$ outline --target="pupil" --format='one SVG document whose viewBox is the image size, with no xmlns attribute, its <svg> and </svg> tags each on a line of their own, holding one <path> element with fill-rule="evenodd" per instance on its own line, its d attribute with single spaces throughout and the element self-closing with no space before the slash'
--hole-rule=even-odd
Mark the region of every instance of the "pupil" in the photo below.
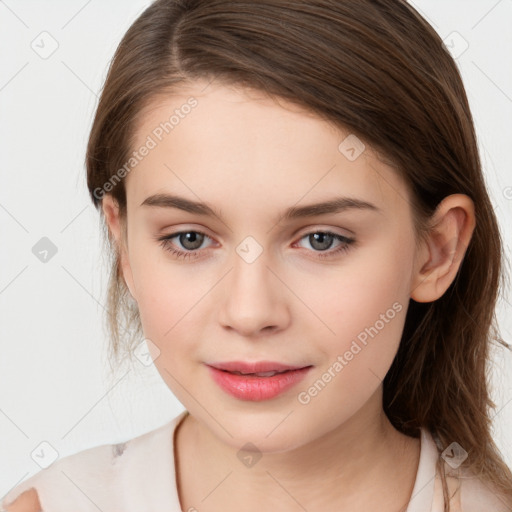
<svg viewBox="0 0 512 512">
<path fill-rule="evenodd" d="M 193 232 L 188 232 L 180 235 L 180 243 L 186 248 L 192 250 L 196 249 L 200 247 L 202 242 L 202 237 L 199 233 Z"/>
<path fill-rule="evenodd" d="M 315 233 L 310 236 L 310 240 L 312 247 L 322 250 L 328 249 L 332 244 L 332 238 L 333 236 L 327 233 Z M 318 242 L 320 242 L 320 247 L 318 247 Z M 327 243 L 326 241 L 327 238 Z"/>
</svg>

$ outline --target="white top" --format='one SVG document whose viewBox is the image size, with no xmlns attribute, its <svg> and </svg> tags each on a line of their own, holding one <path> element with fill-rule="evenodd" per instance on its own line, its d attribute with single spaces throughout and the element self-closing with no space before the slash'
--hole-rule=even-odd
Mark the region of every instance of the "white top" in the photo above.
<svg viewBox="0 0 512 512">
<path fill-rule="evenodd" d="M 23 482 L 7 493 L 0 505 L 0 509 L 4 508 L 23 492 L 31 488 L 36 488 L 43 512 L 97 512 L 101 510 L 107 512 L 119 510 L 126 512 L 181 512 L 176 484 L 174 460 L 174 435 L 177 425 L 189 412 L 185 411 L 165 425 L 120 444 L 97 446 L 60 459 Z M 419 465 L 411 498 L 406 512 L 443 512 L 443 497 L 441 480 L 436 471 L 436 464 L 439 454 L 435 441 L 427 430 L 422 429 Z M 451 491 L 457 491 L 451 501 L 451 512 L 511 512 L 504 503 L 496 498 L 477 478 L 464 478 L 448 477 L 448 486 Z"/>
</svg>

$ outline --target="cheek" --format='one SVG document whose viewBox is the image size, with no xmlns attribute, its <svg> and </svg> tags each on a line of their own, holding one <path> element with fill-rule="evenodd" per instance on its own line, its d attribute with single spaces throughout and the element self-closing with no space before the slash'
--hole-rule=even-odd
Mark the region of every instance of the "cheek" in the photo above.
<svg viewBox="0 0 512 512">
<path fill-rule="evenodd" d="M 400 252 L 395 249 L 400 238 L 385 237 L 371 249 L 358 251 L 326 279 L 317 280 L 316 289 L 309 281 L 308 305 L 329 329 L 325 329 L 315 319 L 315 323 L 322 328 L 323 336 L 316 336 L 316 345 L 323 355 L 315 379 L 324 377 L 329 383 L 328 388 L 317 402 L 320 407 L 322 403 L 327 407 L 334 401 L 342 401 L 348 408 L 343 411 L 354 410 L 373 393 L 383 380 L 392 363 L 400 342 L 409 300 L 410 272 L 412 266 L 413 246 L 410 240 L 401 240 Z M 322 383 L 318 383 L 318 388 L 323 390 Z M 304 286 L 303 294 L 307 293 Z"/>
<path fill-rule="evenodd" d="M 166 254 L 164 249 L 159 247 L 131 254 L 131 265 L 134 284 L 136 290 L 138 307 L 145 336 L 158 345 L 164 345 L 177 336 L 180 331 L 189 321 L 201 299 L 212 286 L 208 284 L 208 277 L 198 271 L 192 272 L 192 265 L 174 263 Z"/>
<path fill-rule="evenodd" d="M 169 264 L 163 268 L 146 264 L 139 272 L 137 277 L 138 303 L 141 322 L 145 338 L 151 340 L 150 350 L 155 367 L 168 387 L 181 402 L 187 404 L 190 398 L 182 386 L 189 390 L 198 366 L 193 361 L 202 337 L 200 330 L 201 319 L 196 316 L 201 306 L 201 298 L 210 288 L 202 281 L 193 282 L 179 266 Z"/>
<path fill-rule="evenodd" d="M 413 253 L 410 241 L 405 241 L 400 251 L 395 251 L 396 243 L 385 240 L 378 244 L 374 244 L 371 248 L 355 251 L 340 263 L 339 267 L 333 267 L 300 284 L 298 295 L 305 298 L 309 308 L 329 329 L 332 340 L 340 340 L 342 344 L 349 342 L 361 332 L 377 323 L 382 328 L 381 316 L 384 315 L 384 321 L 389 319 L 394 320 L 400 310 L 405 310 L 409 300 L 410 290 L 410 279 Z M 400 332 L 400 326 L 393 333 Z M 386 323 L 386 330 L 388 325 L 398 322 Z"/>
</svg>

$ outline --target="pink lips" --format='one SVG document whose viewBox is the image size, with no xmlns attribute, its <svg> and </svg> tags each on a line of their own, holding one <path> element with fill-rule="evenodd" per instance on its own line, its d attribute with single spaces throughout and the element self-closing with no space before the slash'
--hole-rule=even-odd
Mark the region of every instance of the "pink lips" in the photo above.
<svg viewBox="0 0 512 512">
<path fill-rule="evenodd" d="M 252 401 L 261 401 L 273 398 L 289 389 L 302 380 L 311 368 L 311 366 L 302 367 L 286 365 L 275 362 L 266 361 L 252 362 L 231 361 L 227 362 L 211 363 L 207 365 L 214 381 L 226 392 L 238 399 Z"/>
</svg>

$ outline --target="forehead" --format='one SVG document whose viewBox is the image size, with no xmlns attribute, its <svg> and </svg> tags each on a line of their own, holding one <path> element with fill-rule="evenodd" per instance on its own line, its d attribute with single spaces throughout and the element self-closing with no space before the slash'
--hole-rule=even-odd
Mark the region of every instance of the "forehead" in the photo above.
<svg viewBox="0 0 512 512">
<path fill-rule="evenodd" d="M 216 83 L 195 82 L 166 96 L 162 95 L 150 102 L 142 112 L 136 125 L 132 150 L 143 154 L 126 177 L 128 202 L 137 208 L 150 194 L 170 192 L 195 200 L 202 199 L 227 206 L 231 204 L 250 210 L 282 208 L 301 202 L 309 203 L 339 194 L 362 198 L 392 209 L 407 208 L 408 194 L 405 185 L 395 170 L 380 160 L 370 147 L 349 131 L 281 98 L 275 99 L 253 90 L 230 87 Z M 139 151 L 146 146 L 149 150 Z"/>
</svg>

